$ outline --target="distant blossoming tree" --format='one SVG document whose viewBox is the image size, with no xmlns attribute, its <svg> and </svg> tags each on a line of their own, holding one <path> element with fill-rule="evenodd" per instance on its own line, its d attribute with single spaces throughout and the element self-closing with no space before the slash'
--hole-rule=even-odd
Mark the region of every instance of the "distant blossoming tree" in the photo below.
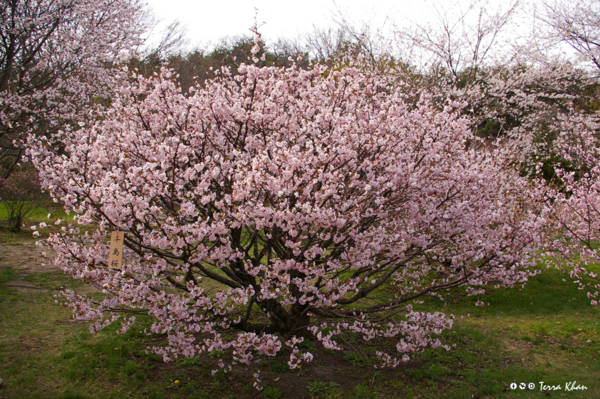
<svg viewBox="0 0 600 399">
<path fill-rule="evenodd" d="M 581 290 L 588 289 L 588 297 L 593 305 L 599 305 L 600 289 L 600 278 L 593 270 L 597 267 L 600 257 L 598 246 L 600 239 L 600 143 L 597 136 L 598 122 L 594 116 L 587 116 L 574 113 L 565 117 L 562 123 L 562 132 L 559 142 L 564 158 L 570 162 L 569 170 L 563 167 L 557 169 L 557 176 L 561 184 L 555 191 L 549 191 L 547 199 L 553 210 L 552 216 L 560 223 L 564 234 L 554 243 L 560 254 L 565 256 L 571 275 Z"/>
<path fill-rule="evenodd" d="M 92 106 L 108 98 L 115 84 L 113 65 L 123 54 L 141 44 L 140 36 L 143 31 L 141 4 L 136 0 L 0 0 L 0 176 L 7 176 L 22 156 L 24 149 L 19 143 L 30 133 L 47 134 L 56 130 L 66 123 L 82 122 L 87 116 Z"/>
<path fill-rule="evenodd" d="M 46 188 L 84 223 L 97 225 L 99 230 L 79 236 L 77 228 L 68 226 L 45 241 L 58 255 L 52 262 L 107 294 L 100 302 L 67 290 L 63 294 L 79 319 L 94 321 L 92 332 L 105 327 L 123 315 L 122 332 L 135 323 L 135 314 L 146 314 L 155 320 L 149 332 L 168 335 L 168 345 L 154 348 L 165 360 L 215 351 L 231 352 L 235 363 L 249 363 L 258 356 L 271 356 L 287 350 L 291 369 L 313 356 L 299 351 L 298 342 L 314 338 L 330 349 L 340 349 L 340 340 L 346 333 L 358 334 L 368 341 L 378 338 L 395 340 L 397 353 L 377 353 L 383 365 L 396 365 L 412 352 L 443 345 L 435 336 L 452 326 L 452 318 L 440 313 L 413 312 L 409 302 L 427 295 L 442 299 L 457 292 L 484 293 L 486 285 L 507 286 L 524 283 L 535 271 L 531 270 L 546 222 L 545 210 L 533 183 L 519 175 L 505 149 L 477 151 L 468 121 L 457 112 L 464 104 L 452 103 L 440 111 L 422 97 L 415 106 L 383 78 L 368 76 L 353 68 L 329 69 L 319 65 L 306 70 L 241 65 L 235 77 L 224 67 L 216 78 L 183 95 L 166 69 L 158 76 L 125 84 L 99 122 L 77 130 L 65 130 L 56 138 L 65 144 L 63 153 L 55 153 L 44 137 L 38 138 L 30 152 Z M 125 231 L 124 267 L 120 272 L 108 268 L 108 238 L 112 230 Z"/>
</svg>

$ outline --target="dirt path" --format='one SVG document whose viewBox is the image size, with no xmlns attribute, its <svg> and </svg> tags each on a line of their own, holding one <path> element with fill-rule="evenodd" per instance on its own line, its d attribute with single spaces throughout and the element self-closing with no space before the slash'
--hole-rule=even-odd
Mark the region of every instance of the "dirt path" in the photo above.
<svg viewBox="0 0 600 399">
<path fill-rule="evenodd" d="M 60 268 L 50 263 L 53 253 L 46 248 L 35 245 L 36 240 L 22 240 L 14 242 L 4 242 L 0 243 L 0 270 L 9 268 L 15 271 L 19 275 L 4 284 L 7 286 L 15 289 L 19 292 L 32 291 L 54 293 L 58 292 L 66 285 L 72 286 L 73 281 L 70 282 L 70 277 L 64 274 Z M 77 282 L 74 287 L 79 294 L 85 294 L 97 292 L 99 291 L 88 285 Z M 43 252 L 47 253 L 49 257 L 42 257 Z"/>
<path fill-rule="evenodd" d="M 34 240 L 6 243 L 0 243 L 0 268 L 10 267 L 21 275 L 25 275 L 33 273 L 47 273 L 59 271 L 58 267 L 51 265 L 42 265 L 49 262 L 42 257 L 42 252 L 47 252 L 49 250 L 36 246 Z"/>
</svg>

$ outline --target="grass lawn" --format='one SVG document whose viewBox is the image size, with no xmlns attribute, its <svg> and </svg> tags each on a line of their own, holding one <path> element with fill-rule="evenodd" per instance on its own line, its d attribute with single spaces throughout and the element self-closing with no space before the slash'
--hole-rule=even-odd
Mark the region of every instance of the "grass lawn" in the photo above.
<svg viewBox="0 0 600 399">
<path fill-rule="evenodd" d="M 553 269 L 533 278 L 523 289 L 499 290 L 485 296 L 457 298 L 443 306 L 431 299 L 415 306 L 415 310 L 442 311 L 456 316 L 455 327 L 441 336 L 443 343 L 455 346 L 451 351 L 436 349 L 414 354 L 412 361 L 392 370 L 376 370 L 363 355 L 360 338 L 346 344 L 343 352 L 328 351 L 308 342 L 303 349 L 315 353 L 315 361 L 291 372 L 286 364 L 287 357 L 279 356 L 259 364 L 265 389 L 260 393 L 252 387 L 252 372 L 242 367 L 234 368 L 232 373 L 211 375 L 217 360 L 208 356 L 165 364 L 159 357 L 146 353 L 146 346 L 159 344 L 163 338 L 140 333 L 149 321 L 143 320 L 124 335 L 114 334 L 118 324 L 95 335 L 90 335 L 87 323 L 70 321 L 70 309 L 55 305 L 53 297 L 61 287 L 84 289 L 84 285 L 56 271 L 40 269 L 32 274 L 11 266 L 11 259 L 0 259 L 0 379 L 0 398 L 311 398 L 595 398 L 600 398 L 600 308 L 591 306 L 583 291 L 579 291 L 564 273 Z M 8 245 L 31 245 L 31 231 L 18 235 L 0 229 L 0 258 Z M 510 389 L 513 383 L 534 383 L 535 389 Z M 489 306 L 475 307 L 474 302 L 482 299 Z M 585 390 L 566 390 L 586 386 Z"/>
</svg>

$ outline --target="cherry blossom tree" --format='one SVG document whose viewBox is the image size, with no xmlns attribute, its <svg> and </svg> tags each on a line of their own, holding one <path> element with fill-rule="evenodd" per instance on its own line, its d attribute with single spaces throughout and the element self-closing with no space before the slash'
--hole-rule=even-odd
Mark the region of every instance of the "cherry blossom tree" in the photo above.
<svg viewBox="0 0 600 399">
<path fill-rule="evenodd" d="M 548 192 L 547 201 L 551 203 L 552 217 L 558 221 L 562 227 L 563 235 L 553 242 L 554 247 L 562 257 L 559 267 L 567 266 L 572 277 L 581 290 L 588 289 L 588 297 L 593 305 L 599 306 L 600 288 L 600 279 L 595 271 L 600 260 L 598 245 L 600 239 L 600 143 L 596 132 L 600 126 L 596 118 L 574 113 L 563 118 L 561 126 L 562 130 L 559 140 L 563 156 L 570 164 L 570 168 L 559 167 L 556 171 L 560 184 L 555 190 Z"/>
<path fill-rule="evenodd" d="M 24 149 L 16 140 L 23 140 L 28 133 L 43 134 L 54 131 L 64 124 L 83 121 L 92 107 L 110 97 L 110 93 L 115 85 L 114 72 L 111 68 L 123 53 L 132 50 L 141 44 L 141 35 L 144 29 L 141 19 L 143 15 L 141 4 L 136 0 L 1 0 L 0 5 L 0 158 L 2 162 L 0 175 L 6 176 L 22 156 Z"/>
<path fill-rule="evenodd" d="M 46 189 L 82 222 L 99 228 L 81 235 L 76 226 L 65 226 L 44 243 L 58 254 L 52 263 L 107 294 L 101 301 L 66 290 L 62 293 L 78 319 L 94 321 L 91 330 L 96 331 L 123 317 L 121 332 L 129 328 L 140 314 L 154 319 L 148 334 L 166 334 L 169 343 L 152 349 L 166 360 L 216 351 L 231 352 L 234 364 L 287 351 L 291 369 L 313 357 L 297 347 L 305 339 L 319 340 L 326 348 L 340 350 L 347 334 L 360 334 L 367 342 L 377 339 L 393 340 L 397 353 L 377 352 L 383 365 L 394 366 L 422 348 L 444 346 L 436 336 L 453 325 L 452 315 L 414 312 L 410 301 L 430 295 L 443 303 L 446 297 L 461 293 L 482 294 L 488 285 L 511 287 L 534 275 L 535 253 L 545 238 L 546 212 L 535 183 L 520 176 L 507 150 L 476 151 L 468 120 L 459 115 L 464 103 L 449 102 L 444 109 L 435 108 L 425 95 L 415 105 L 385 78 L 366 75 L 356 68 L 330 68 L 315 65 L 307 70 L 241 65 L 236 76 L 224 67 L 215 78 L 184 93 L 172 82 L 171 71 L 125 83 L 102 118 L 92 125 L 62 131 L 54 138 L 64 143 L 64 152 L 56 153 L 45 137 L 36 138 L 30 152 Z M 108 238 L 113 230 L 125 231 L 124 264 L 121 271 L 108 269 Z M 218 362 L 226 370 L 232 365 Z"/>
</svg>

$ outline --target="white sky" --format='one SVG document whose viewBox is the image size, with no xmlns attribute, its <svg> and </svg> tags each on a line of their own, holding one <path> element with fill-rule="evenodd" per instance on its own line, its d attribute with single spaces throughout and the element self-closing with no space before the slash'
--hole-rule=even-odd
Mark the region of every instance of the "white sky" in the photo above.
<svg viewBox="0 0 600 399">
<path fill-rule="evenodd" d="M 207 1 L 193 0 L 147 0 L 156 17 L 166 22 L 178 20 L 187 27 L 187 36 L 192 45 L 215 43 L 225 36 L 245 35 L 250 34 L 249 28 L 254 25 L 255 9 L 258 8 L 258 23 L 264 22 L 259 31 L 268 42 L 275 41 L 278 37 L 293 38 L 311 30 L 313 26 L 322 27 L 334 26 L 335 13 L 338 8 L 348 12 L 353 17 L 368 15 L 384 15 L 404 3 L 405 5 L 413 2 L 402 0 L 397 1 L 383 0 L 358 1 L 354 0 L 338 0 L 337 5 L 331 0 L 220 0 Z"/>
<path fill-rule="evenodd" d="M 146 0 L 156 17 L 167 23 L 178 20 L 187 27 L 187 35 L 191 47 L 197 46 L 204 48 L 217 43 L 222 37 L 249 34 L 249 28 L 254 25 L 255 8 L 258 8 L 258 23 L 265 22 L 260 31 L 267 43 L 276 41 L 280 37 L 293 39 L 313 30 L 313 26 L 320 28 L 336 27 L 336 22 L 342 14 L 349 21 L 359 26 L 367 22 L 371 28 L 375 29 L 383 24 L 387 18 L 397 24 L 407 20 L 423 22 L 432 15 L 432 3 L 448 5 L 457 1 L 463 8 L 471 2 L 467 0 L 336 0 L 220 0 L 205 1 L 197 0 Z M 509 1 L 490 0 L 491 8 Z"/>
</svg>

